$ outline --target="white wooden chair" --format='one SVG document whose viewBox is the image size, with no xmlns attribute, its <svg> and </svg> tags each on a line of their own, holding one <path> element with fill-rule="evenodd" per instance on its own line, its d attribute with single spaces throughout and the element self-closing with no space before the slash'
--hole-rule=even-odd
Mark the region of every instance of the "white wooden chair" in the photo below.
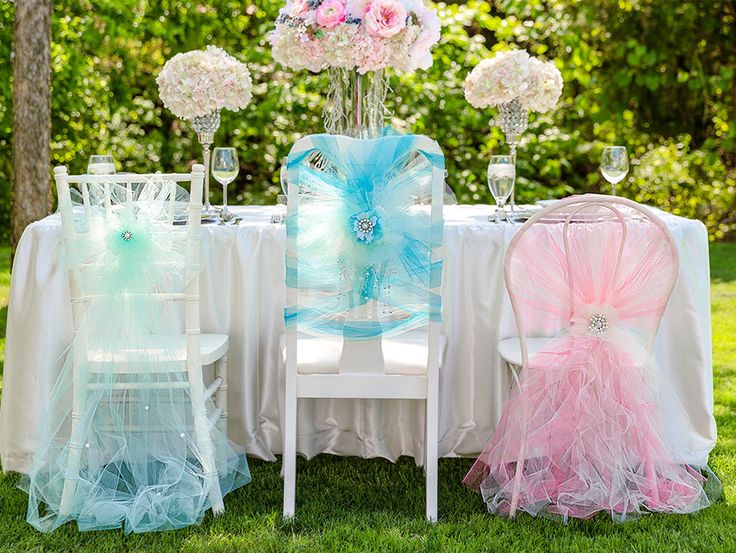
<svg viewBox="0 0 736 553">
<path fill-rule="evenodd" d="M 284 492 L 283 515 L 287 518 L 293 517 L 295 510 L 297 435 L 297 404 L 299 399 L 311 398 L 330 399 L 340 398 L 363 399 L 410 399 L 426 401 L 425 469 L 426 473 L 426 517 L 431 521 L 437 520 L 438 399 L 439 370 L 446 340 L 440 334 L 440 322 L 431 320 L 421 328 L 389 340 L 380 336 L 371 340 L 343 340 L 342 336 L 331 337 L 311 336 L 299 330 L 298 322 L 287 326 L 284 355 L 286 364 L 283 462 Z M 416 137 L 415 151 L 434 159 L 431 179 L 431 220 L 433 225 L 442 225 L 444 174 L 444 160 L 439 144 L 425 137 Z M 300 171 L 305 164 L 289 163 L 288 188 L 287 257 L 297 259 L 300 253 L 292 222 L 299 217 L 300 191 Z M 314 137 L 305 137 L 294 144 L 289 157 L 291 161 L 309 154 L 315 147 Z M 287 302 L 289 307 L 297 306 L 300 286 L 287 286 Z M 432 245 L 430 258 L 433 263 L 441 262 L 441 238 Z M 347 146 L 361 141 L 339 135 L 330 139 Z M 369 304 L 357 315 L 370 318 L 373 307 Z M 441 283 L 437 282 L 430 292 L 439 298 Z M 298 262 L 291 277 L 299 283 Z M 396 160 L 382 159 L 381 163 L 390 163 Z"/>
<path fill-rule="evenodd" d="M 186 284 L 184 290 L 173 292 L 150 291 L 163 301 L 184 303 L 185 334 L 170 336 L 152 334 L 150 347 L 170 352 L 185 378 L 174 381 L 155 382 L 150 385 L 162 388 L 188 388 L 191 401 L 193 427 L 201 465 L 210 482 L 209 495 L 213 511 L 217 514 L 225 511 L 218 477 L 210 428 L 216 423 L 225 434 L 227 415 L 227 364 L 228 336 L 200 333 L 199 261 L 200 255 L 200 232 L 204 167 L 198 163 L 188 174 L 122 175 L 68 175 L 66 167 L 60 166 L 54 170 L 62 222 L 64 241 L 70 248 L 85 230 L 84 224 L 77 226 L 69 185 L 78 185 L 82 198 L 85 219 L 91 211 L 90 185 L 104 185 L 105 192 L 104 205 L 111 210 L 110 185 L 126 186 L 128 197 L 132 197 L 132 186 L 156 178 L 170 186 L 168 201 L 173 205 L 177 183 L 191 184 L 186 235 Z M 111 360 L 108 351 L 101 360 L 95 358 L 95 352 L 85 347 L 84 335 L 80 330 L 86 306 L 93 297 L 84 294 L 80 288 L 78 271 L 85 267 L 77 267 L 69 272 L 74 331 L 73 364 L 73 399 L 70 448 L 60 507 L 60 515 L 69 514 L 77 482 L 73 475 L 79 474 L 85 435 L 79 420 L 85 406 L 88 392 L 97 385 L 89 381 L 87 372 L 78 369 L 82 365 L 89 367 L 99 363 L 114 363 L 116 374 L 121 376 L 136 371 L 136 360 L 140 363 L 140 352 L 115 352 Z M 203 365 L 214 365 L 214 380 L 206 389 L 203 377 Z M 113 390 L 125 390 L 146 385 L 139 382 L 127 384 L 124 378 L 113 384 Z M 217 409 L 208 415 L 205 404 L 212 397 Z"/>
</svg>

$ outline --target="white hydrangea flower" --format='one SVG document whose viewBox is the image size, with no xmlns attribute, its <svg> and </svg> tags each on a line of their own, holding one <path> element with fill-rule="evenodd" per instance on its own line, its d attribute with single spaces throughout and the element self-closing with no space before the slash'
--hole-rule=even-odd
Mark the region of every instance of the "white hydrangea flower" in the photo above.
<svg viewBox="0 0 736 553">
<path fill-rule="evenodd" d="M 247 66 L 228 54 L 223 49 L 209 45 L 205 50 L 198 50 L 178 54 L 167 61 L 157 79 L 160 97 L 166 107 L 179 118 L 190 120 L 221 109 L 237 111 L 246 107 L 252 99 L 252 80 Z"/>
<path fill-rule="evenodd" d="M 533 111 L 544 112 L 551 110 L 556 104 L 562 92 L 563 81 L 559 71 L 553 62 L 544 62 L 530 56 L 525 50 L 513 50 L 497 53 L 494 57 L 482 61 L 475 67 L 466 80 L 465 96 L 469 103 L 479 109 L 498 106 L 518 99 L 524 107 Z"/>
<path fill-rule="evenodd" d="M 560 72 L 553 62 L 543 62 L 535 58 L 531 58 L 532 68 L 530 84 L 527 94 L 522 100 L 522 103 L 531 110 L 536 112 L 543 113 L 549 111 L 555 107 L 561 95 L 563 86 L 563 80 Z"/>
</svg>

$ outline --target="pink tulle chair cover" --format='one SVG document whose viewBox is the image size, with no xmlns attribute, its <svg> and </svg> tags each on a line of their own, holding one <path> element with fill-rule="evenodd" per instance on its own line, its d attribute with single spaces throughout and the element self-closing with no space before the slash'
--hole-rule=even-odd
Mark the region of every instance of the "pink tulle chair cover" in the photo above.
<svg viewBox="0 0 736 553">
<path fill-rule="evenodd" d="M 507 286 L 515 312 L 522 346 L 523 365 L 519 382 L 512 390 L 493 438 L 464 479 L 465 484 L 481 492 L 490 512 L 513 516 L 518 510 L 564 518 L 585 518 L 604 510 L 620 521 L 646 511 L 690 513 L 710 505 L 700 472 L 679 462 L 663 438 L 660 415 L 653 399 L 656 389 L 651 380 L 650 355 L 656 333 L 678 273 L 678 253 L 667 228 L 651 211 L 625 199 L 588 195 L 561 200 L 529 221 L 515 236 L 509 248 L 505 266 Z M 527 356 L 526 338 L 551 337 L 541 351 Z"/>
</svg>

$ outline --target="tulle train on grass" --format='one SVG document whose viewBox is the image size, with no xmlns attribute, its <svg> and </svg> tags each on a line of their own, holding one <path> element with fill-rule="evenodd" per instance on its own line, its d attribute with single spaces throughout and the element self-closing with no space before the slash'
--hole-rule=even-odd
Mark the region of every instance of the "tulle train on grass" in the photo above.
<svg viewBox="0 0 736 553">
<path fill-rule="evenodd" d="M 629 201 L 598 196 L 585 196 L 561 201 L 521 229 L 510 245 L 506 261 L 506 283 L 513 303 L 520 334 L 528 337 L 553 336 L 538 353 L 530 355 L 506 404 L 494 436 L 464 479 L 466 485 L 481 492 L 490 512 L 513 516 L 517 511 L 562 518 L 587 518 L 602 510 L 617 520 L 625 520 L 646 512 L 691 513 L 708 506 L 720 492 L 720 483 L 707 466 L 695 469 L 682 462 L 667 442 L 655 397 L 669 390 L 665 382 L 657 382 L 649 353 L 678 272 L 678 260 L 674 242 L 662 222 L 650 211 Z"/>
<path fill-rule="evenodd" d="M 29 494 L 27 520 L 40 531 L 49 532 L 68 521 L 76 521 L 80 530 L 124 528 L 127 533 L 176 529 L 200 522 L 211 505 L 210 493 L 218 480 L 223 495 L 249 482 L 250 476 L 244 451 L 228 440 L 217 424 L 209 428 L 200 427 L 200 436 L 209 434 L 216 466 L 205 468 L 202 453 L 210 447 L 194 430 L 203 419 L 194 417 L 184 348 L 181 305 L 160 300 L 155 294 L 183 291 L 185 283 L 198 271 L 198 252 L 186 251 L 186 227 L 172 225 L 176 220 L 185 220 L 188 194 L 173 183 L 153 179 L 130 189 L 110 183 L 91 186 L 89 208 L 74 207 L 77 237 L 65 250 L 66 263 L 88 301 L 72 344 L 59 360 L 58 377 L 43 418 L 34 463 L 21 485 Z M 105 199 L 105 187 L 112 188 L 109 205 Z M 215 411 L 211 401 L 207 401 L 207 412 Z"/>
</svg>

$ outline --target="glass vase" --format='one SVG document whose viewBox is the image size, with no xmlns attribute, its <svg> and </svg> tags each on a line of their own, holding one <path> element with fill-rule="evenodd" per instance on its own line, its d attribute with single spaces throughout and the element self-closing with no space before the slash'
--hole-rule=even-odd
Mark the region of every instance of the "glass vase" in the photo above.
<svg viewBox="0 0 736 553">
<path fill-rule="evenodd" d="M 499 106 L 499 115 L 496 120 L 496 124 L 500 127 L 504 134 L 506 142 L 510 145 L 510 155 L 515 156 L 517 147 L 521 137 L 528 127 L 528 111 L 517 99 Z"/>
<path fill-rule="evenodd" d="M 198 140 L 202 146 L 203 150 L 203 162 L 205 170 L 204 195 L 204 206 L 203 208 L 205 213 L 210 213 L 212 209 L 209 199 L 210 159 L 210 148 L 214 141 L 214 135 L 219 128 L 221 121 L 219 110 L 215 110 L 205 115 L 192 119 L 192 126 L 197 134 Z"/>
<path fill-rule="evenodd" d="M 505 135 L 505 139 L 510 148 L 510 153 L 516 166 L 516 153 L 518 144 L 522 135 L 528 127 L 528 111 L 517 98 L 510 102 L 499 105 L 499 114 L 496 120 L 496 123 Z M 511 219 L 515 218 L 515 189 L 513 189 L 511 195 L 510 201 Z"/>
<path fill-rule="evenodd" d="M 388 80 L 384 70 L 374 72 L 361 75 L 357 71 L 340 68 L 328 68 L 330 83 L 323 114 L 325 130 L 328 134 L 336 134 L 359 138 L 377 138 L 383 135 L 386 116 L 385 102 L 388 90 Z"/>
</svg>

